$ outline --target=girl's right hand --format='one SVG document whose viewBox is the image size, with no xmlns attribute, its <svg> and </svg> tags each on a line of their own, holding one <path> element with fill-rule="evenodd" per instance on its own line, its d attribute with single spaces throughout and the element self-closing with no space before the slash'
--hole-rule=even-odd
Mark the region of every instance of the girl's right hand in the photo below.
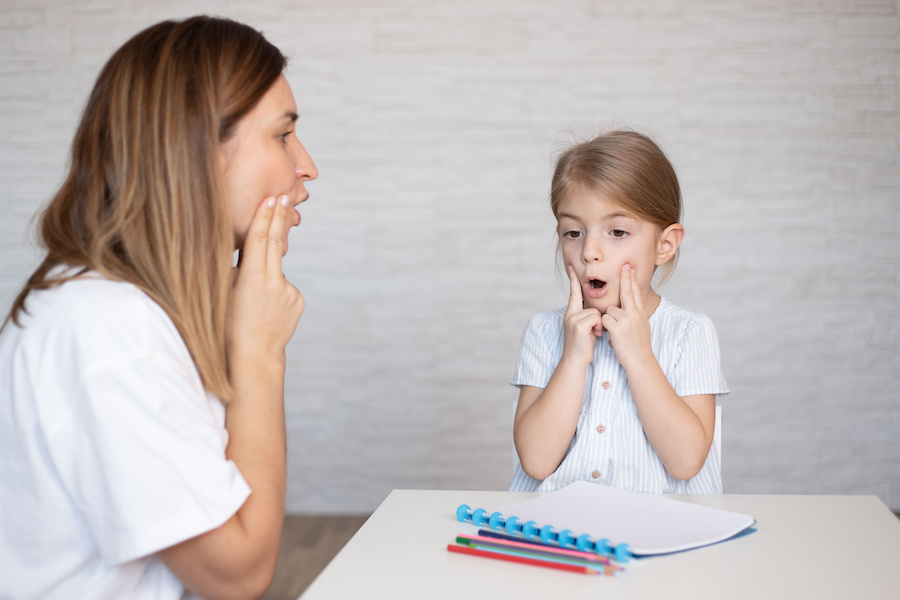
<svg viewBox="0 0 900 600">
<path fill-rule="evenodd" d="M 603 332 L 600 311 L 594 308 L 584 308 L 582 289 L 580 281 L 576 277 L 575 270 L 570 264 L 566 268 L 570 283 L 570 291 L 569 302 L 564 317 L 564 346 L 561 361 L 569 362 L 585 367 L 592 362 L 596 338 Z"/>
<path fill-rule="evenodd" d="M 304 309 L 305 301 L 299 290 L 287 281 L 282 270 L 282 259 L 284 251 L 284 234 L 290 203 L 288 196 L 268 198 L 261 202 L 251 223 L 242 249 L 239 254 L 226 327 L 226 343 L 229 362 L 234 365 L 235 360 L 283 360 L 285 347 L 293 334 Z"/>
</svg>

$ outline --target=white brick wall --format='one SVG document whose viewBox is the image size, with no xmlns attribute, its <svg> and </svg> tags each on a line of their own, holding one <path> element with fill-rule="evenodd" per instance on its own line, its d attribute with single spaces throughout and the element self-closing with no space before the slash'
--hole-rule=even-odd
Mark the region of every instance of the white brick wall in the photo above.
<svg viewBox="0 0 900 600">
<path fill-rule="evenodd" d="M 553 154 L 571 130 L 584 135 L 611 126 L 635 127 L 654 136 L 669 153 L 683 181 L 688 235 L 675 279 L 661 291 L 671 299 L 712 315 L 720 334 L 731 395 L 724 401 L 724 475 L 726 492 L 875 494 L 900 511 L 900 236 L 900 22 L 896 0 L 690 1 L 378 1 L 304 2 L 268 0 L 119 2 L 113 0 L 0 2 L 0 285 L 0 304 L 6 307 L 37 260 L 29 219 L 59 184 L 78 114 L 102 62 L 131 34 L 159 19 L 207 12 L 232 16 L 262 29 L 293 59 L 288 73 L 302 114 L 298 132 L 321 170 L 284 268 L 308 299 L 306 312 L 289 350 L 287 409 L 290 440 L 289 512 L 353 512 L 373 510 L 392 488 L 506 488 L 510 467 L 511 376 L 521 330 L 530 314 L 563 305 L 565 295 L 555 274 L 553 224 L 546 202 Z"/>
</svg>

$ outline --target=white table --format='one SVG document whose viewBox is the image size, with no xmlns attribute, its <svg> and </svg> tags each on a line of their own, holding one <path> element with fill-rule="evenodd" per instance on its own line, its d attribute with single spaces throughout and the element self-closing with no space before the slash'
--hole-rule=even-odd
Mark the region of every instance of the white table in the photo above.
<svg viewBox="0 0 900 600">
<path fill-rule="evenodd" d="M 302 596 L 303 600 L 366 598 L 500 600 L 508 598 L 575 599 L 653 598 L 658 600 L 689 599 L 831 598 L 843 600 L 900 599 L 900 522 L 876 496 L 795 496 L 761 495 L 669 496 L 675 499 L 752 515 L 758 520 L 755 534 L 687 552 L 629 562 L 627 571 L 615 577 L 589 576 L 451 553 L 445 549 L 460 532 L 475 533 L 475 527 L 455 520 L 456 506 L 489 507 L 525 499 L 535 494 L 505 492 L 394 490 Z"/>
</svg>

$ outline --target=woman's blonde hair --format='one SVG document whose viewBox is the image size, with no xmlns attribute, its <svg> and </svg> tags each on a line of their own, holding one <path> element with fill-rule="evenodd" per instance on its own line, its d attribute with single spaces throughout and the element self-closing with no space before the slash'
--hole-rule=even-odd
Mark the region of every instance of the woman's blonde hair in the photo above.
<svg viewBox="0 0 900 600">
<path fill-rule="evenodd" d="M 657 144 L 643 134 L 620 130 L 606 133 L 568 148 L 558 158 L 551 185 L 550 202 L 554 217 L 558 218 L 559 205 L 573 189 L 590 189 L 603 194 L 637 216 L 656 225 L 660 231 L 681 220 L 682 204 L 680 187 L 673 167 Z M 661 281 L 665 281 L 674 271 L 678 256 L 677 251 L 675 256 L 664 265 Z"/>
<path fill-rule="evenodd" d="M 141 31 L 114 53 L 102 70 L 90 96 L 72 144 L 69 171 L 64 183 L 41 216 L 39 232 L 48 253 L 17 297 L 8 316 L 17 326 L 29 292 L 56 286 L 92 268 L 107 277 L 137 285 L 166 311 L 183 337 L 207 390 L 227 402 L 231 396 L 225 350 L 226 317 L 232 281 L 233 234 L 220 164 L 220 145 L 232 136 L 238 123 L 258 102 L 279 77 L 287 64 L 284 55 L 255 29 L 230 20 L 201 16 L 179 21 L 164 21 Z M 77 272 L 54 278 L 50 272 L 60 264 L 79 268 Z"/>
</svg>

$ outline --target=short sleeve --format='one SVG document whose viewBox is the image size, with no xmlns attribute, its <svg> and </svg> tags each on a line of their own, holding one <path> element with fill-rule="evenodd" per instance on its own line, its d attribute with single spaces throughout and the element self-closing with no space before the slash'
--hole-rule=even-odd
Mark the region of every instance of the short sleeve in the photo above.
<svg viewBox="0 0 900 600">
<path fill-rule="evenodd" d="M 679 344 L 678 359 L 671 374 L 667 375 L 676 393 L 680 396 L 707 394 L 726 395 L 729 391 L 722 369 L 718 337 L 714 326 L 709 316 L 697 312 L 688 323 Z"/>
<path fill-rule="evenodd" d="M 562 322 L 562 315 L 557 311 L 550 313 L 541 313 L 533 316 L 526 326 L 521 339 L 515 373 L 510 383 L 515 386 L 520 387 L 524 385 L 545 388 L 549 381 L 560 359 L 562 350 L 561 332 Z"/>
<path fill-rule="evenodd" d="M 72 341 L 56 343 L 51 351 L 62 359 L 68 354 L 77 367 L 77 375 L 64 392 L 64 407 L 57 415 L 44 413 L 42 423 L 48 451 L 59 476 L 105 562 L 115 565 L 148 555 L 218 527 L 236 513 L 251 491 L 235 465 L 224 456 L 227 440 L 222 403 L 205 391 L 183 341 L 164 312 L 148 299 L 122 313 L 102 316 L 108 321 L 101 325 L 95 321 L 73 325 Z"/>
</svg>

